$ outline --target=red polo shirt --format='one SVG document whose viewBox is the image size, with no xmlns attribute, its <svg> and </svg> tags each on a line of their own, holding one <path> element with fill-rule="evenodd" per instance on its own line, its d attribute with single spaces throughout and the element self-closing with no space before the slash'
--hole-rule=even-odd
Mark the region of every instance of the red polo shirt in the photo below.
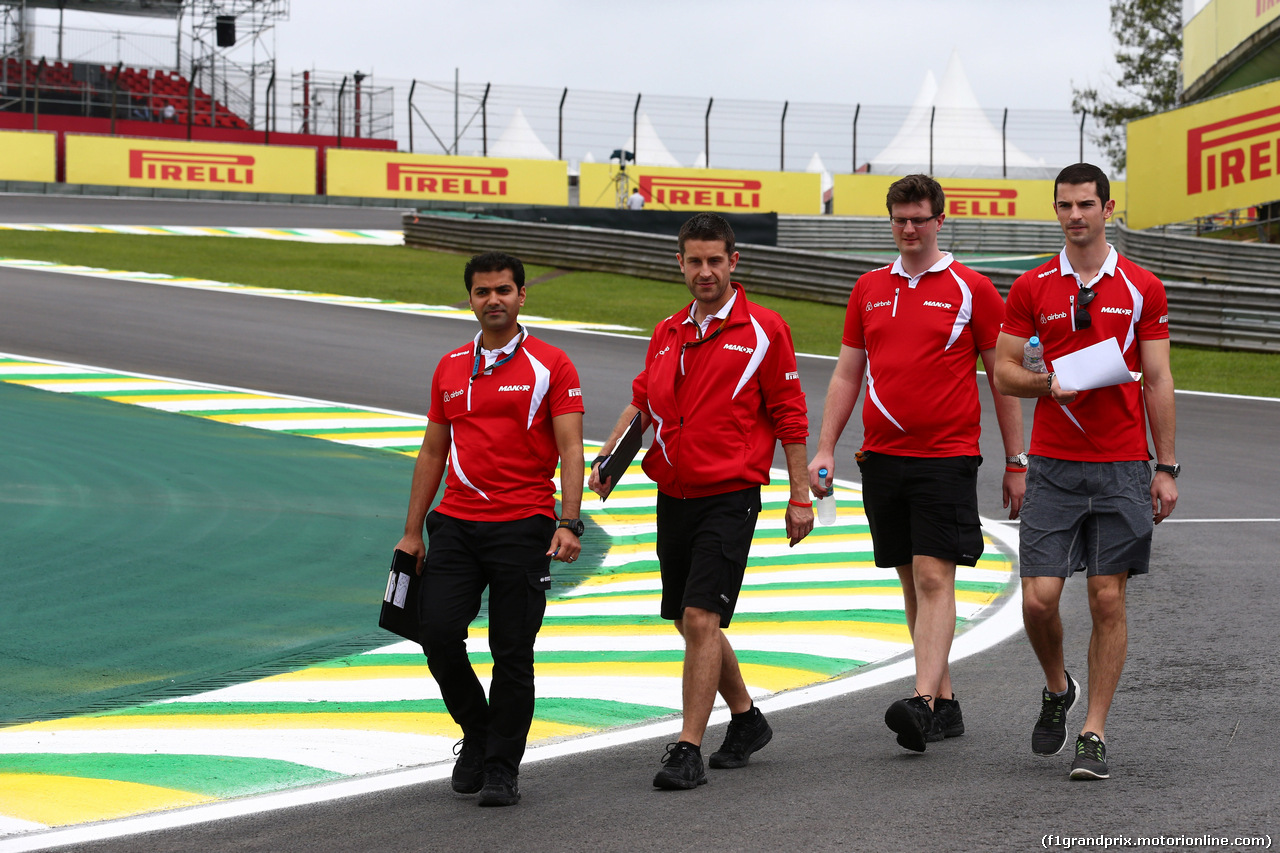
<svg viewBox="0 0 1280 853">
<path fill-rule="evenodd" d="M 559 456 L 551 419 L 559 415 L 584 411 L 580 382 L 573 365 L 562 351 L 529 335 L 520 343 L 509 360 L 473 377 L 480 338 L 443 356 L 433 376 L 428 420 L 449 427 L 451 442 L 445 492 L 437 511 L 463 520 L 506 521 L 540 514 L 555 518 L 554 475 Z"/>
<path fill-rule="evenodd" d="M 864 449 L 888 454 L 918 457 L 978 456 L 981 412 L 976 379 L 976 354 L 996 345 L 1005 306 L 992 282 L 947 255 L 915 280 L 902 270 L 900 257 L 894 264 L 863 274 L 855 284 L 847 307 L 843 344 L 867 351 L 867 398 L 863 405 Z"/>
<path fill-rule="evenodd" d="M 1092 288 L 1097 294 L 1087 308 L 1092 323 L 1088 329 L 1075 330 L 1073 303 L 1081 284 L 1067 259 L 1065 249 L 1051 261 L 1020 276 L 1010 290 L 1003 330 L 1017 338 L 1041 337 L 1047 369 L 1052 371 L 1054 359 L 1112 337 L 1116 340 L 1130 371 L 1142 371 L 1138 341 L 1168 339 L 1168 306 L 1164 287 L 1157 277 L 1112 250 Z M 1072 461 L 1132 461 L 1149 459 L 1144 402 L 1140 381 L 1081 392 L 1073 402 L 1064 408 L 1047 396 L 1037 399 L 1030 448 L 1032 454 Z"/>
</svg>

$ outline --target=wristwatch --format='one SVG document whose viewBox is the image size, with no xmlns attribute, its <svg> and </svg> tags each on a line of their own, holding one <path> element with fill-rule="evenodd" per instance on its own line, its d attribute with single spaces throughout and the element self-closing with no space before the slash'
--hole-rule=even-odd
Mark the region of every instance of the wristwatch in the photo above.
<svg viewBox="0 0 1280 853">
<path fill-rule="evenodd" d="M 1169 474 L 1175 479 L 1180 475 L 1181 465 L 1176 463 L 1172 465 L 1157 463 L 1155 466 L 1155 471 Z"/>
<path fill-rule="evenodd" d="M 566 529 L 573 533 L 577 537 L 581 538 L 585 531 L 585 526 L 582 520 L 578 518 L 568 519 L 570 518 L 563 518 L 559 520 L 558 528 Z"/>
<path fill-rule="evenodd" d="M 1028 466 L 1029 458 L 1026 452 L 1022 452 L 1011 456 L 1006 456 L 1006 465 L 1020 467 L 1024 468 Z"/>
</svg>

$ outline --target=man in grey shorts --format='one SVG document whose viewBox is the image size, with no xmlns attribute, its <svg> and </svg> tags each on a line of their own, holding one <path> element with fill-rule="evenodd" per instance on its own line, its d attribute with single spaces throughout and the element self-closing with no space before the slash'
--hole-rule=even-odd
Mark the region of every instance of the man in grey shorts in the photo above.
<svg viewBox="0 0 1280 853">
<path fill-rule="evenodd" d="M 1072 779 L 1108 779 L 1104 725 L 1127 653 L 1125 594 L 1128 576 L 1147 573 L 1153 527 L 1172 512 L 1177 502 L 1174 387 L 1170 369 L 1167 296 L 1159 279 L 1122 256 L 1106 241 L 1105 222 L 1114 209 L 1106 176 L 1095 166 L 1081 163 L 1063 169 L 1055 182 L 1055 209 L 1067 241 L 1055 259 L 1019 277 L 1008 294 L 1004 325 L 996 346 L 995 383 L 1004 395 L 1039 398 L 1035 409 L 1025 499 L 1021 510 L 1020 559 L 1026 632 L 1046 676 L 1040 715 L 1032 734 L 1032 752 L 1045 756 L 1057 755 L 1067 742 L 1066 717 L 1077 699 L 1079 684 L 1065 669 L 1059 603 L 1066 577 L 1085 568 L 1093 628 L 1088 651 L 1088 704 L 1070 775 Z M 1113 339 L 1130 371 L 1141 372 L 1143 380 L 1089 390 L 1065 389 L 1052 368 L 1057 358 Z M 1023 368 L 1023 348 L 1032 334 L 1041 338 L 1048 374 Z M 1152 476 L 1147 439 L 1148 420 L 1157 463 Z"/>
</svg>

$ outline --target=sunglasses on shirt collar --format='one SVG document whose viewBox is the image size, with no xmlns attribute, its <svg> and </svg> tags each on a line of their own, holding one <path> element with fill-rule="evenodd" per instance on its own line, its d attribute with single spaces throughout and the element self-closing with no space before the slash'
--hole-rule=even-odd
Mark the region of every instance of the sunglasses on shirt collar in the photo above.
<svg viewBox="0 0 1280 853">
<path fill-rule="evenodd" d="M 1087 306 L 1093 301 L 1097 294 L 1091 287 L 1082 287 L 1074 297 L 1074 322 L 1076 331 L 1085 330 L 1091 327 L 1091 316 L 1087 310 Z"/>
</svg>

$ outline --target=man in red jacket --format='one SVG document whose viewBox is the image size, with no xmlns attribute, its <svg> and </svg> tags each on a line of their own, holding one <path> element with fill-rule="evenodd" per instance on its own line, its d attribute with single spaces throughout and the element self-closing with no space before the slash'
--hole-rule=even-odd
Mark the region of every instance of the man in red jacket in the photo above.
<svg viewBox="0 0 1280 853">
<path fill-rule="evenodd" d="M 642 370 L 633 383 L 633 402 L 625 408 L 592 468 L 589 486 L 602 495 L 611 484 L 600 482 L 598 463 L 613 449 L 637 413 L 644 428 L 654 425 L 654 441 L 643 461 L 644 472 L 657 484 L 657 551 L 662 579 L 661 617 L 672 620 L 686 642 L 683 672 L 683 727 L 677 742 L 669 745 L 653 785 L 666 789 L 691 789 L 708 782 L 699 747 L 718 691 L 733 713 L 724 744 L 709 758 L 712 769 L 739 768 L 771 739 L 773 731 L 749 695 L 734 652 L 722 629 L 729 625 L 743 581 L 748 554 L 777 441 L 783 442 L 791 491 L 784 524 L 792 547 L 812 531 L 813 519 L 806 472 L 807 412 L 789 328 L 777 313 L 749 302 L 741 285 L 729 280 L 738 260 L 731 225 L 717 214 L 697 213 L 680 230 L 677 258 L 694 302 L 656 325 Z"/>
</svg>

